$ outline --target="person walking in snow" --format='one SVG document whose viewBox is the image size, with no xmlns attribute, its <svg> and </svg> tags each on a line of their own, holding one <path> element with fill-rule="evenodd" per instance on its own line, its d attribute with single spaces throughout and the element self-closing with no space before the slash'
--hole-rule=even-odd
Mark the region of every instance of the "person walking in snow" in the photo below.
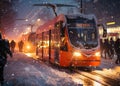
<svg viewBox="0 0 120 86">
<path fill-rule="evenodd" d="M 104 45 L 103 41 L 104 40 L 100 39 L 100 47 L 101 53 L 101 57 L 103 57 Z"/>
<path fill-rule="evenodd" d="M 104 46 L 105 50 L 104 51 L 105 57 L 103 58 L 107 59 L 107 55 L 110 56 L 110 52 L 109 51 L 110 47 L 108 39 L 109 38 L 105 39 Z"/>
<path fill-rule="evenodd" d="M 115 62 L 116 64 L 120 64 L 120 38 L 118 38 L 115 43 L 115 49 L 117 57 L 116 61 Z"/>
<path fill-rule="evenodd" d="M 111 60 L 114 56 L 114 45 L 115 43 L 112 37 L 111 37 L 109 42 L 110 48 L 109 46 L 110 50 L 109 48 L 110 55 L 109 57 Z"/>
<path fill-rule="evenodd" d="M 3 74 L 4 70 L 4 67 L 7 62 L 7 54 L 9 54 L 12 58 L 12 51 L 11 53 L 10 48 L 9 41 L 5 39 L 2 39 L 2 36 L 0 32 L 0 82 L 1 86 L 3 86 L 4 82 L 4 72 Z"/>
<path fill-rule="evenodd" d="M 14 54 L 14 51 L 16 44 L 14 40 L 12 40 L 10 44 L 11 50 Z"/>
<path fill-rule="evenodd" d="M 18 43 L 19 51 L 20 52 L 22 52 L 24 43 L 22 40 Z"/>
</svg>

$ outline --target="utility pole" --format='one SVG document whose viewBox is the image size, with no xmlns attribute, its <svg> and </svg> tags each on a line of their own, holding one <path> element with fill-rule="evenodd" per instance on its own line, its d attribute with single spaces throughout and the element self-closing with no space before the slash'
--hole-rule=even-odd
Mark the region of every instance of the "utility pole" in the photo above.
<svg viewBox="0 0 120 86">
<path fill-rule="evenodd" d="M 32 31 L 34 24 L 28 24 L 29 27 L 30 25 L 31 33 L 34 31 Z"/>
<path fill-rule="evenodd" d="M 83 4 L 82 0 L 80 2 L 80 12 L 83 13 Z"/>
</svg>

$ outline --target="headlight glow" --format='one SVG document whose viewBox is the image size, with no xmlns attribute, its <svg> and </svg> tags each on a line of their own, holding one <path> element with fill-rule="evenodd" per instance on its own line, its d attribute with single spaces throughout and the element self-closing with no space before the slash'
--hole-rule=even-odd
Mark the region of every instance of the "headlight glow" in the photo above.
<svg viewBox="0 0 120 86">
<path fill-rule="evenodd" d="M 75 52 L 74 51 L 73 56 L 78 56 L 76 57 L 81 56 L 81 53 L 79 52 Z"/>
<path fill-rule="evenodd" d="M 101 56 L 100 52 L 96 52 L 95 55 L 96 56 Z"/>
<path fill-rule="evenodd" d="M 28 45 L 25 47 L 28 49 L 30 49 L 30 46 Z"/>
</svg>

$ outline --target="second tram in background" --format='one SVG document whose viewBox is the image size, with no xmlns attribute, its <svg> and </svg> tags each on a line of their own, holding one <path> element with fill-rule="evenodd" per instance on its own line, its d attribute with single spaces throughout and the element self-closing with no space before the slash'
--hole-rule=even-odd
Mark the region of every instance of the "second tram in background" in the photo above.
<svg viewBox="0 0 120 86">
<path fill-rule="evenodd" d="M 36 32 L 37 50 L 37 55 L 43 60 L 48 61 L 54 64 L 57 64 L 64 67 L 74 66 L 79 67 L 84 66 L 99 66 L 101 62 L 100 45 L 99 39 L 100 40 L 99 36 L 98 27 L 94 16 L 90 15 L 64 15 L 62 14 L 56 17 L 52 20 L 39 27 Z"/>
<path fill-rule="evenodd" d="M 22 35 L 21 40 L 22 40 L 24 44 L 23 51 L 28 53 L 35 52 L 36 48 L 35 40 L 36 34 L 35 32 L 29 32 L 31 33 L 24 34 Z"/>
</svg>

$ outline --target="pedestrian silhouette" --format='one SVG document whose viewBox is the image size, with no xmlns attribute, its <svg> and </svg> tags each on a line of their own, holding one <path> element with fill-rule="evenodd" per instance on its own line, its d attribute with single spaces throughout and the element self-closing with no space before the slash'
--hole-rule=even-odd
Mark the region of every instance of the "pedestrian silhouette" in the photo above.
<svg viewBox="0 0 120 86">
<path fill-rule="evenodd" d="M 117 57 L 116 61 L 115 62 L 116 64 L 120 64 L 120 39 L 118 38 L 115 42 L 115 49 Z"/>
<path fill-rule="evenodd" d="M 11 50 L 14 54 L 14 51 L 16 44 L 14 40 L 12 40 L 10 44 Z"/>
<path fill-rule="evenodd" d="M 19 43 L 18 41 L 19 52 L 22 52 L 23 50 L 24 41 L 23 43 L 22 39 Z"/>
<path fill-rule="evenodd" d="M 111 60 L 114 56 L 114 51 L 115 53 L 114 47 L 115 43 L 112 37 L 111 36 L 109 43 L 110 47 L 109 48 L 110 55 L 109 57 Z"/>
<path fill-rule="evenodd" d="M 109 58 L 110 54 L 109 51 L 110 47 L 108 39 L 109 38 L 105 39 L 104 46 L 104 51 L 105 57 L 103 58 L 107 59 L 107 54 Z"/>
<path fill-rule="evenodd" d="M 104 45 L 103 41 L 104 40 L 100 39 L 100 47 L 101 53 L 101 57 L 103 57 Z"/>
<path fill-rule="evenodd" d="M 9 41 L 6 39 L 2 39 L 2 36 L 0 32 L 0 82 L 1 86 L 3 86 L 4 82 L 4 72 L 3 74 L 4 70 L 4 67 L 7 62 L 7 54 L 9 54 L 12 58 L 12 51 L 11 53 L 10 48 Z"/>
</svg>

